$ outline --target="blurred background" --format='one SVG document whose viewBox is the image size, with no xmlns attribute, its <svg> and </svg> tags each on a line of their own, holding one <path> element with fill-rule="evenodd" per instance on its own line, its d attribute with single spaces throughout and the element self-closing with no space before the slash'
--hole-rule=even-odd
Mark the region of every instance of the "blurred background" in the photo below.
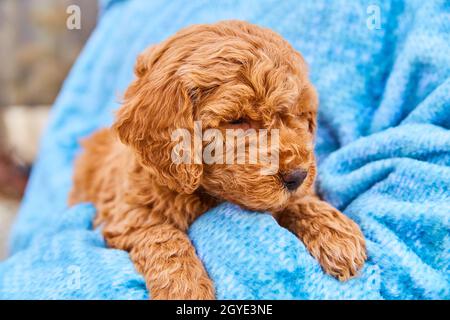
<svg viewBox="0 0 450 320">
<path fill-rule="evenodd" d="M 0 76 L 0 260 L 7 255 L 7 239 L 12 222 L 19 206 L 38 147 L 40 135 L 46 124 L 48 112 L 56 97 L 67 74 L 96 24 L 98 7 L 97 0 L 0 0 L 0 57 L 1 61 Z M 80 7 L 80 28 L 70 29 L 66 25 L 73 11 L 67 9 L 74 5 Z"/>
</svg>

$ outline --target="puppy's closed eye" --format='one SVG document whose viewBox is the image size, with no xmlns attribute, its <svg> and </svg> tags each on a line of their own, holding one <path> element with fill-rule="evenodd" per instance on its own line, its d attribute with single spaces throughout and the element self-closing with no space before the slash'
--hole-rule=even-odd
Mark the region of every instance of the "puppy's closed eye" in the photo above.
<svg viewBox="0 0 450 320">
<path fill-rule="evenodd" d="M 241 117 L 241 118 L 236 119 L 229 121 L 229 124 L 236 125 L 242 124 L 246 122 L 246 120 L 245 119 Z"/>
<path fill-rule="evenodd" d="M 225 126 L 230 129 L 241 129 L 246 130 L 252 127 L 251 123 L 246 118 L 242 117 L 240 118 L 234 119 L 227 122 Z"/>
</svg>

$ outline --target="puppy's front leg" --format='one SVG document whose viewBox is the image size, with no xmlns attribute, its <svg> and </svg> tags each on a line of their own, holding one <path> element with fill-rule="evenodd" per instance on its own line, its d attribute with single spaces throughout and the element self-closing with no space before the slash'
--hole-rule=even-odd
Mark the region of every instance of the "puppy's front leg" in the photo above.
<svg viewBox="0 0 450 320">
<path fill-rule="evenodd" d="M 113 240 L 114 246 L 123 247 L 123 243 L 127 246 L 130 253 L 131 258 L 139 272 L 144 275 L 147 286 L 150 292 L 151 299 L 214 299 L 215 297 L 213 284 L 209 277 L 202 263 L 197 256 L 195 250 L 186 233 L 172 225 L 165 223 L 136 229 L 131 233 L 117 237 Z M 118 245 L 121 241 L 122 245 Z"/>
<path fill-rule="evenodd" d="M 293 200 L 284 211 L 274 214 L 280 225 L 288 229 L 300 238 L 313 256 L 317 259 L 326 272 L 342 281 L 346 280 L 356 275 L 366 259 L 366 254 L 365 241 L 362 233 L 357 224 L 326 202 L 321 200 L 316 196 L 308 196 Z"/>
</svg>

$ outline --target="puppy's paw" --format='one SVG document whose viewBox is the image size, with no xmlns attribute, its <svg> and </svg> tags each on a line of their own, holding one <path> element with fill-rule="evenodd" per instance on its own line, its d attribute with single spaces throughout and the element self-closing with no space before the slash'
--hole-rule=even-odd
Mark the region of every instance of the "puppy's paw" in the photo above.
<svg viewBox="0 0 450 320">
<path fill-rule="evenodd" d="M 343 218 L 334 221 L 331 227 L 322 227 L 315 240 L 309 242 L 308 246 L 313 256 L 317 258 L 325 272 L 337 278 L 341 281 L 345 281 L 357 275 L 358 271 L 362 268 L 367 257 L 364 237 L 358 226 L 351 220 L 341 214 Z"/>
<path fill-rule="evenodd" d="M 300 238 L 308 249 L 312 256 L 318 260 L 325 272 L 343 281 L 355 276 L 366 260 L 366 250 L 364 237 L 360 229 L 356 223 L 326 202 L 321 200 L 316 197 L 302 198 L 290 205 L 287 209 L 275 215 L 281 225 L 286 227 Z"/>
<path fill-rule="evenodd" d="M 163 286 L 150 288 L 151 293 L 150 294 L 152 299 L 159 300 L 215 300 L 215 293 L 214 286 L 211 280 L 206 276 L 194 281 L 185 278 L 177 280 L 173 279 L 171 280 L 169 285 Z"/>
</svg>

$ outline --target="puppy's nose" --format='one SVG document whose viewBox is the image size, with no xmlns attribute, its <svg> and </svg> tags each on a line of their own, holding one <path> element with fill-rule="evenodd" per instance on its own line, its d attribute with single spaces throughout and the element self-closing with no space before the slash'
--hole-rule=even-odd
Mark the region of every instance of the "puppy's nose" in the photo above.
<svg viewBox="0 0 450 320">
<path fill-rule="evenodd" d="M 307 176 L 307 171 L 302 169 L 298 169 L 300 170 L 295 170 L 290 172 L 287 174 L 283 174 L 282 177 L 284 184 L 289 191 L 295 191 L 303 182 Z"/>
</svg>

